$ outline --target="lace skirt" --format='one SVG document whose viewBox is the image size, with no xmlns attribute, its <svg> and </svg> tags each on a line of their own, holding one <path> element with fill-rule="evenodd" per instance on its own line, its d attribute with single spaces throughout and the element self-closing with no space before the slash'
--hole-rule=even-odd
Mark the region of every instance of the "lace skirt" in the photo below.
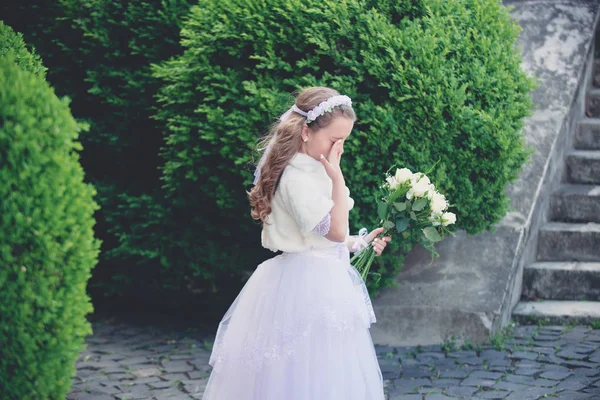
<svg viewBox="0 0 600 400">
<path fill-rule="evenodd" d="M 382 377 L 369 329 L 375 318 L 371 301 L 363 281 L 354 267 L 349 264 L 349 252 L 343 244 L 328 249 L 312 250 L 300 253 L 285 253 L 268 260 L 258 266 L 220 322 L 209 363 L 213 368 L 202 400 L 384 400 Z"/>
</svg>

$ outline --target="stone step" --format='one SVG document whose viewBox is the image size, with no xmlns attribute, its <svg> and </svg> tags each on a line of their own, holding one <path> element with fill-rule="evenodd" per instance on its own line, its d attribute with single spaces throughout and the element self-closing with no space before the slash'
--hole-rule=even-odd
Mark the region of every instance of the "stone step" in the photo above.
<svg viewBox="0 0 600 400">
<path fill-rule="evenodd" d="M 595 118 L 600 117 L 600 88 L 594 88 L 589 90 L 586 94 L 586 115 L 591 118 Z"/>
<path fill-rule="evenodd" d="M 600 222 L 600 186 L 590 185 L 564 185 L 557 190 L 552 196 L 550 206 L 552 221 L 573 222 Z"/>
<path fill-rule="evenodd" d="M 600 184 L 600 151 L 585 151 L 580 150 L 571 152 L 567 155 L 566 160 L 567 173 L 568 181 L 572 183 L 593 184 Z"/>
<path fill-rule="evenodd" d="M 580 121 L 575 135 L 573 145 L 576 150 L 600 150 L 600 118 L 585 118 Z"/>
<path fill-rule="evenodd" d="M 592 71 L 593 78 L 592 83 L 593 81 L 593 86 L 597 88 L 600 88 L 600 59 L 596 58 L 595 58 L 593 62 L 593 73 Z"/>
<path fill-rule="evenodd" d="M 539 231 L 537 261 L 600 261 L 600 224 L 592 223 L 582 224 L 570 223 L 552 222 L 544 225 Z"/>
<path fill-rule="evenodd" d="M 558 262 L 537 262 L 525 267 L 523 273 L 523 299 L 566 300 L 583 300 L 600 301 L 600 263 Z"/>
<path fill-rule="evenodd" d="M 600 319 L 600 302 L 590 301 L 561 301 L 547 300 L 536 302 L 526 302 L 522 301 L 517 304 L 512 313 L 512 318 L 518 322 L 523 323 L 537 323 L 541 320 L 546 323 L 557 324 L 575 323 L 584 324 L 589 324 Z"/>
</svg>

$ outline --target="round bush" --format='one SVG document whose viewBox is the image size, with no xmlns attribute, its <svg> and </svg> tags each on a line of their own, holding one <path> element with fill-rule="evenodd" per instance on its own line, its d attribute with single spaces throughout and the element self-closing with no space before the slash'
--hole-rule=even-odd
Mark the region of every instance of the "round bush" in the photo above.
<svg viewBox="0 0 600 400">
<path fill-rule="evenodd" d="M 40 76 L 43 78 L 45 77 L 46 68 L 44 67 L 40 58 L 33 49 L 28 49 L 24 40 L 22 34 L 16 32 L 9 26 L 0 20 L 0 57 L 12 57 L 15 63 L 22 69 Z"/>
<path fill-rule="evenodd" d="M 253 166 L 249 166 L 258 136 L 292 104 L 289 92 L 312 85 L 330 86 L 353 98 L 358 118 L 353 133 L 347 141 L 343 169 L 357 206 L 351 213 L 351 226 L 355 232 L 364 225 L 374 228 L 377 222 L 374 195 L 385 171 L 394 164 L 423 172 L 435 165 L 429 177 L 448 197 L 458 218 L 457 226 L 472 234 L 491 228 L 504 216 L 510 204 L 504 189 L 514 180 L 529 154 L 520 131 L 532 105 L 529 94 L 535 85 L 520 67 L 521 56 L 515 46 L 519 28 L 498 0 L 363 1 L 305 0 L 203 1 L 193 9 L 181 33 L 186 53 L 155 68 L 155 75 L 165 81 L 159 96 L 161 104 L 157 117 L 168 127 L 163 155 L 165 187 L 175 207 L 189 218 L 182 221 L 179 237 L 191 239 L 181 247 L 197 246 L 198 236 L 205 243 L 212 243 L 214 252 L 207 254 L 192 253 L 193 257 L 178 262 L 192 274 L 210 277 L 223 271 L 233 271 L 258 260 L 257 251 L 247 247 L 247 235 L 259 236 L 259 227 L 250 220 L 245 190 L 251 185 Z M 391 250 L 375 270 L 383 274 L 382 286 L 390 285 L 412 243 L 395 242 Z M 246 258 L 246 264 L 217 256 L 229 252 L 233 242 Z"/>
<path fill-rule="evenodd" d="M 86 285 L 97 259 L 100 243 L 93 236 L 93 212 L 98 208 L 93 199 L 95 191 L 91 185 L 84 183 L 84 173 L 79 163 L 78 127 L 70 113 L 66 99 L 60 100 L 41 76 L 22 70 L 16 65 L 13 57 L 0 57 L 0 182 L 0 312 L 0 386 L 3 400 L 29 400 L 64 399 L 70 388 L 76 360 L 83 347 L 84 337 L 92 331 L 85 317 L 93 309 L 86 292 Z"/>
</svg>

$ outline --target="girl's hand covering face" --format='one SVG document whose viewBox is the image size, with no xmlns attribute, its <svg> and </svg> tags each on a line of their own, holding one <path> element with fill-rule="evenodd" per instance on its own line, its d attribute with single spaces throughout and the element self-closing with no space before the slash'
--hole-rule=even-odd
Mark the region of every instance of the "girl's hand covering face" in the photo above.
<svg viewBox="0 0 600 400">
<path fill-rule="evenodd" d="M 326 172 L 330 178 L 334 181 L 343 178 L 343 175 L 340 167 L 340 163 L 341 157 L 344 151 L 343 148 L 343 140 L 339 138 L 333 145 L 327 158 L 322 153 L 320 156 L 320 162 L 324 165 Z"/>
</svg>

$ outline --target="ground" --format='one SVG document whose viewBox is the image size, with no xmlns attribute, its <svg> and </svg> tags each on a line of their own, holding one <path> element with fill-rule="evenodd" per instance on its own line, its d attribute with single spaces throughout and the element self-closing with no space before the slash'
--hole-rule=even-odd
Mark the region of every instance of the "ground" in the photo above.
<svg viewBox="0 0 600 400">
<path fill-rule="evenodd" d="M 563 400 L 576 399 L 600 399 L 600 327 L 531 325 L 527 326 L 514 326 L 495 336 L 485 345 L 463 344 L 460 349 L 451 339 L 439 346 L 413 347 L 397 347 L 376 346 L 389 400 L 490 399 L 531 400 L 550 397 Z M 96 318 L 93 322 L 94 334 L 86 340 L 87 350 L 82 352 L 77 363 L 77 372 L 72 390 L 67 398 L 71 400 L 135 400 L 140 399 L 167 400 L 200 399 L 211 369 L 208 363 L 214 332 L 178 326 L 151 326 L 146 323 L 132 322 L 122 318 Z"/>
</svg>

